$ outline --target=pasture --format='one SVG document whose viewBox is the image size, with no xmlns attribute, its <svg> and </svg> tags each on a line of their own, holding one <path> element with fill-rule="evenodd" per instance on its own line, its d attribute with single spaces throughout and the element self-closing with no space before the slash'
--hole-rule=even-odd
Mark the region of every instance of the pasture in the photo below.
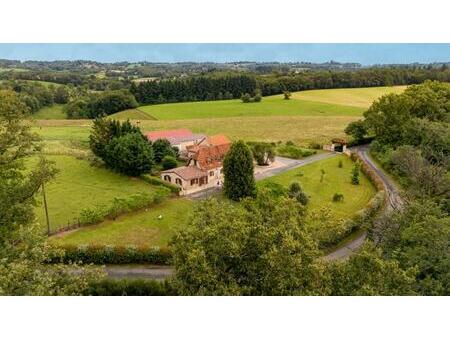
<svg viewBox="0 0 450 338">
<path fill-rule="evenodd" d="M 67 117 L 63 110 L 64 105 L 60 104 L 54 104 L 54 105 L 47 107 L 42 108 L 35 113 L 32 114 L 33 119 L 42 119 L 49 120 L 66 119 Z"/>
<path fill-rule="evenodd" d="M 361 172 L 359 185 L 352 185 L 350 180 L 353 163 L 346 155 L 340 155 L 288 171 L 276 176 L 271 177 L 258 182 L 258 186 L 263 186 L 268 182 L 275 182 L 287 188 L 292 182 L 299 182 L 305 192 L 309 197 L 308 210 L 318 210 L 323 207 L 329 207 L 333 215 L 337 218 L 347 218 L 365 207 L 370 200 L 376 193 L 376 189 Z M 341 202 L 333 202 L 332 198 L 335 193 L 339 193 L 344 195 L 344 200 Z M 342 160 L 343 168 L 338 168 L 339 160 Z M 322 168 L 325 173 L 321 182 Z"/>
<path fill-rule="evenodd" d="M 52 241 L 58 244 L 69 244 L 73 245 L 86 244 L 94 244 L 125 245 L 166 246 L 175 230 L 186 224 L 193 208 L 193 202 L 186 199 L 170 199 L 149 208 L 132 214 L 119 216 L 115 221 L 107 220 L 99 224 L 82 228 L 68 233 L 52 237 Z M 161 215 L 161 220 L 157 217 Z"/>
<path fill-rule="evenodd" d="M 109 205 L 115 197 L 125 198 L 140 192 L 152 193 L 162 188 L 151 185 L 139 179 L 131 178 L 124 176 L 103 168 L 98 168 L 90 165 L 88 161 L 75 158 L 71 156 L 48 156 L 48 159 L 54 161 L 56 167 L 59 171 L 55 179 L 46 185 L 46 193 L 51 229 L 58 229 L 62 226 L 66 226 L 68 222 L 74 223 L 83 208 L 91 208 L 97 205 Z M 45 215 L 41 194 L 38 198 L 39 205 L 36 208 L 37 219 L 43 228 L 46 224 Z"/>
</svg>

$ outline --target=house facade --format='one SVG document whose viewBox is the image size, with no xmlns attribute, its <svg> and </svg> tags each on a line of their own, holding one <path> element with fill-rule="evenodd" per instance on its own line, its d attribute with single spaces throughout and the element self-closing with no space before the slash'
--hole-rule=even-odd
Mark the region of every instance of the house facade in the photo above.
<svg viewBox="0 0 450 338">
<path fill-rule="evenodd" d="M 211 137 L 206 138 L 197 144 L 186 147 L 188 159 L 187 164 L 184 166 L 168 170 L 161 172 L 161 178 L 165 181 L 176 185 L 181 188 L 180 195 L 186 195 L 210 188 L 219 187 L 223 184 L 223 160 L 231 145 L 231 143 L 227 137 L 223 135 L 216 135 Z"/>
</svg>

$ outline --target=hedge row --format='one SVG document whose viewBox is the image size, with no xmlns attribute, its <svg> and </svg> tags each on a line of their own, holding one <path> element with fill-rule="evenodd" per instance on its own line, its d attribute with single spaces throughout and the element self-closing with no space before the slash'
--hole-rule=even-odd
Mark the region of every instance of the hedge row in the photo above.
<svg viewBox="0 0 450 338">
<path fill-rule="evenodd" d="M 143 247 L 131 246 L 95 245 L 64 245 L 59 247 L 65 252 L 60 256 L 56 256 L 52 257 L 51 261 L 54 262 L 66 263 L 75 262 L 83 264 L 126 264 L 137 263 L 161 265 L 169 265 L 171 258 L 171 250 L 165 247 Z"/>
<path fill-rule="evenodd" d="M 96 296 L 173 296 L 177 294 L 169 282 L 165 281 L 148 280 L 142 279 L 122 279 L 118 280 L 109 278 L 97 282 L 91 283 L 85 293 L 85 295 Z"/>
<path fill-rule="evenodd" d="M 365 162 L 363 160 L 358 153 L 352 152 L 350 157 L 354 162 L 359 161 L 361 170 L 364 174 L 369 180 L 376 188 L 378 191 L 383 190 L 385 190 L 385 187 L 383 183 L 376 172 Z"/>
</svg>

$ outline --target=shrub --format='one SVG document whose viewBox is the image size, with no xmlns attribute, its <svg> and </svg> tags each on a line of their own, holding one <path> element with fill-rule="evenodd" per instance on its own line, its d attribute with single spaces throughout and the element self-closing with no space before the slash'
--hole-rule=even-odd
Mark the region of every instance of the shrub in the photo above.
<svg viewBox="0 0 450 338">
<path fill-rule="evenodd" d="M 245 103 L 249 103 L 251 100 L 251 96 L 247 93 L 246 93 L 242 95 L 241 98 L 242 102 Z"/>
<path fill-rule="evenodd" d="M 284 100 L 289 100 L 291 96 L 291 93 L 289 91 L 285 91 L 283 92 L 284 98 Z"/>
<path fill-rule="evenodd" d="M 338 165 L 339 168 L 343 168 L 343 161 L 341 160 L 339 160 Z"/>
<path fill-rule="evenodd" d="M 123 279 L 117 280 L 108 278 L 91 283 L 85 293 L 85 295 L 98 296 L 167 296 L 171 295 L 172 296 L 177 294 L 168 281 L 161 281 L 141 279 Z"/>
<path fill-rule="evenodd" d="M 161 163 L 161 162 L 165 156 L 168 156 L 175 157 L 176 159 L 177 153 L 170 143 L 167 139 L 158 139 L 153 142 L 152 147 L 154 155 L 154 159 L 156 163 Z"/>
<path fill-rule="evenodd" d="M 270 181 L 269 181 L 265 183 L 264 183 L 263 187 L 268 190 L 275 196 L 279 197 L 281 196 L 285 196 L 287 193 L 287 189 L 282 185 L 278 183 Z"/>
<path fill-rule="evenodd" d="M 63 263 L 76 262 L 84 264 L 126 264 L 141 263 L 161 265 L 169 265 L 171 258 L 171 250 L 165 247 L 147 247 L 125 246 L 99 245 L 63 245 L 58 248 L 64 249 L 62 255 L 51 257 L 51 262 L 56 263 Z"/>
<path fill-rule="evenodd" d="M 312 142 L 309 144 L 309 148 L 311 149 L 315 149 L 318 150 L 322 149 L 322 145 L 318 143 Z"/>
<path fill-rule="evenodd" d="M 162 160 L 162 166 L 164 170 L 172 169 L 177 167 L 177 161 L 175 157 L 166 155 Z"/>
<path fill-rule="evenodd" d="M 316 153 L 315 151 L 305 150 L 298 147 L 297 146 L 288 144 L 289 140 L 286 144 L 286 145 L 278 147 L 277 152 L 280 156 L 282 156 L 294 159 L 298 159 L 310 156 Z"/>
<path fill-rule="evenodd" d="M 333 202 L 342 202 L 344 199 L 344 195 L 340 193 L 336 193 L 333 195 L 333 199 L 332 197 Z"/>
<path fill-rule="evenodd" d="M 293 182 L 290 186 L 288 190 L 288 193 L 289 197 L 294 199 L 298 202 L 303 205 L 307 205 L 309 201 L 309 199 L 307 195 L 303 191 L 299 183 L 297 182 Z"/>
<path fill-rule="evenodd" d="M 360 166 L 358 162 L 355 162 L 355 163 L 352 170 L 351 177 L 351 183 L 354 185 L 359 185 L 360 181 L 359 177 L 360 173 Z"/>
<path fill-rule="evenodd" d="M 290 140 L 288 140 L 288 142 L 287 140 L 285 144 L 288 146 L 294 146 L 295 144 Z"/>
</svg>

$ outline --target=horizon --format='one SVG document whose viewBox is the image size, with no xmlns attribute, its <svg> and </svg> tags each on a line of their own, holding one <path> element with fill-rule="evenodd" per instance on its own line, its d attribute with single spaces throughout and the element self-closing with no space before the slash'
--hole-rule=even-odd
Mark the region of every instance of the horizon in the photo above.
<svg viewBox="0 0 450 338">
<path fill-rule="evenodd" d="M 245 62 L 268 63 L 272 62 L 285 63 L 326 63 L 332 61 L 343 63 L 358 63 L 365 66 L 389 64 L 438 63 L 445 63 L 450 62 L 450 44 L 440 44 L 362 43 L 344 43 L 340 44 L 332 43 L 300 43 L 296 44 L 290 43 L 168 43 L 130 44 L 108 43 L 57 43 L 29 43 L 0 44 L 0 59 L 27 61 L 93 61 L 103 63 L 118 63 L 122 62 L 137 63 L 141 62 L 156 63 L 226 63 Z"/>
</svg>

